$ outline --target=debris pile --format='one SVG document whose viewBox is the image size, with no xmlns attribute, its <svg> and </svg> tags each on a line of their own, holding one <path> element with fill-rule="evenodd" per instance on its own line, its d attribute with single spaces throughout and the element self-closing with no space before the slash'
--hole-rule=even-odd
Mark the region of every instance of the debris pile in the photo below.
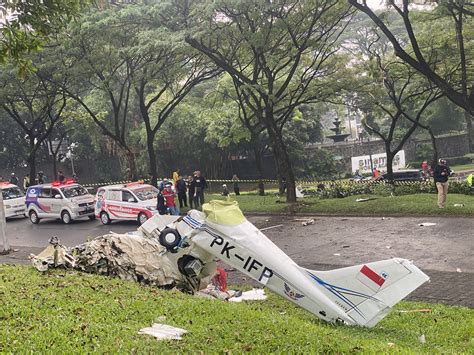
<svg viewBox="0 0 474 355">
<path fill-rule="evenodd" d="M 216 264 L 211 260 L 207 268 L 201 272 L 198 279 L 190 277 L 173 266 L 183 256 L 179 253 L 167 253 L 166 248 L 153 238 L 148 238 L 142 234 L 109 234 L 97 237 L 90 241 L 71 248 L 61 245 L 57 238 L 52 238 L 48 247 L 36 256 L 32 255 L 32 265 L 38 270 L 44 272 L 49 268 L 64 267 L 95 274 L 118 277 L 122 279 L 129 280 L 160 287 L 173 287 L 192 292 L 208 285 L 215 272 Z"/>
<path fill-rule="evenodd" d="M 153 239 L 143 237 L 143 236 L 131 234 L 122 235 L 116 234 L 107 234 L 96 238 L 89 242 L 76 246 L 71 249 L 71 254 L 75 255 L 76 264 L 75 269 L 91 273 L 118 277 L 122 279 L 135 281 L 158 286 L 173 286 L 177 280 L 183 279 L 174 269 L 168 257 L 164 255 L 165 248 Z"/>
</svg>

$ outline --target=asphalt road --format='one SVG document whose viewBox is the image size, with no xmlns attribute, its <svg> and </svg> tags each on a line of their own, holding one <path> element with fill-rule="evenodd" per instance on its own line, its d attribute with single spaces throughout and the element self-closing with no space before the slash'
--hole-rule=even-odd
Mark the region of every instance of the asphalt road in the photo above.
<svg viewBox="0 0 474 355">
<path fill-rule="evenodd" d="M 76 220 L 71 225 L 64 225 L 61 221 L 52 219 L 42 219 L 39 224 L 35 225 L 30 222 L 27 218 L 15 218 L 7 221 L 6 233 L 8 234 L 10 244 L 14 246 L 46 247 L 49 239 L 53 236 L 58 236 L 62 244 L 69 246 L 74 246 L 94 237 L 108 233 L 110 231 L 117 233 L 124 233 L 135 230 L 138 226 L 136 221 L 125 221 L 113 222 L 109 225 L 103 225 L 99 220 L 91 221 L 87 219 Z"/>
<path fill-rule="evenodd" d="M 389 218 L 371 217 L 307 217 L 315 220 L 314 225 L 302 226 L 302 220 L 306 217 L 274 216 L 248 216 L 249 220 L 260 228 L 278 225 L 283 226 L 263 231 L 269 238 L 299 264 L 308 266 L 312 264 L 353 265 L 394 257 L 400 257 L 416 261 L 416 265 L 424 269 L 452 272 L 461 271 L 474 273 L 474 218 L 408 217 L 393 217 Z M 70 225 L 64 225 L 58 220 L 42 220 L 38 225 L 34 225 L 27 219 L 13 219 L 8 221 L 6 230 L 11 246 L 44 248 L 52 236 L 58 236 L 61 243 L 67 246 L 74 246 L 94 237 L 110 232 L 123 233 L 136 230 L 138 224 L 133 221 L 114 222 L 106 226 L 99 221 L 79 220 Z M 423 227 L 418 225 L 424 222 L 437 223 L 433 226 Z"/>
<path fill-rule="evenodd" d="M 314 225 L 302 226 L 303 216 L 247 216 L 250 221 L 260 228 L 273 227 L 263 232 L 298 264 L 309 269 L 322 270 L 354 265 L 395 257 L 405 258 L 411 260 L 431 277 L 431 283 L 425 284 L 413 293 L 410 298 L 415 299 L 474 307 L 474 218 L 410 217 L 393 217 L 389 218 L 371 217 L 307 217 L 314 220 Z M 114 222 L 106 227 L 98 221 L 81 220 L 69 225 L 64 225 L 58 220 L 42 220 L 38 225 L 34 225 L 27 219 L 8 220 L 6 230 L 10 243 L 17 251 L 7 256 L 0 256 L 0 263 L 28 263 L 27 257 L 31 253 L 37 254 L 46 247 L 51 236 L 57 236 L 65 246 L 74 246 L 94 237 L 110 232 L 121 233 L 136 230 L 137 222 Z M 241 274 L 229 269 L 230 280 L 234 283 L 246 283 L 250 281 Z M 424 222 L 437 223 L 431 226 L 419 226 Z"/>
</svg>

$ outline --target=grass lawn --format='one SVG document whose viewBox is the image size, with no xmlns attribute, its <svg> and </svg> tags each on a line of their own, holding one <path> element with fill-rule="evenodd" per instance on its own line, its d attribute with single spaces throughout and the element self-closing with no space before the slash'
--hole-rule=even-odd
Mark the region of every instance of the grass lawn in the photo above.
<svg viewBox="0 0 474 355">
<path fill-rule="evenodd" d="M 466 164 L 462 165 L 457 165 L 449 167 L 454 171 L 456 172 L 460 171 L 469 170 L 474 170 L 474 164 Z"/>
<path fill-rule="evenodd" d="M 330 325 L 323 322 L 272 293 L 268 300 L 236 304 L 198 298 L 175 291 L 166 291 L 139 285 L 132 282 L 69 271 L 57 270 L 43 274 L 28 266 L 0 266 L 0 296 L 2 301 L 0 311 L 0 353 L 84 353 L 94 352 L 123 353 L 222 353 L 251 351 L 257 353 L 284 352 L 297 353 L 347 353 L 351 352 L 374 353 L 468 353 L 474 351 L 474 310 L 468 308 L 409 302 L 403 302 L 373 329 Z M 161 316 L 167 317 L 164 323 L 186 329 L 190 332 L 180 341 L 157 342 L 154 338 L 136 334 L 139 329 L 150 326 Z M 399 313 L 398 310 L 424 309 L 431 308 L 432 313 Z M 418 336 L 425 334 L 426 344 L 419 343 Z"/>
<path fill-rule="evenodd" d="M 231 198 L 237 200 L 241 209 L 245 212 L 287 212 L 291 211 L 305 213 L 337 214 L 350 215 L 377 215 L 381 216 L 394 215 L 456 215 L 461 216 L 472 215 L 474 212 L 474 196 L 459 194 L 448 194 L 446 209 L 439 209 L 437 206 L 437 194 L 416 194 L 391 197 L 372 195 L 359 195 L 336 199 L 321 199 L 318 197 L 306 197 L 293 206 L 284 203 L 286 198 L 280 198 L 280 200 L 272 194 L 265 196 L 258 196 L 254 194 L 244 194 L 240 196 L 232 196 Z M 208 200 L 213 199 L 224 199 L 219 195 L 207 195 Z M 374 199 L 366 202 L 355 202 L 361 198 L 372 198 Z M 463 207 L 455 207 L 454 204 L 463 204 Z"/>
</svg>

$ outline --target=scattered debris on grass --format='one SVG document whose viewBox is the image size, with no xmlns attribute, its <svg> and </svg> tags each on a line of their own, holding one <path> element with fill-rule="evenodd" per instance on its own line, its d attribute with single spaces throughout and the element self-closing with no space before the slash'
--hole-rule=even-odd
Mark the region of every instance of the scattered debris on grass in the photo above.
<svg viewBox="0 0 474 355">
<path fill-rule="evenodd" d="M 315 222 L 314 219 L 309 219 L 303 222 L 302 223 L 303 226 L 314 225 Z"/>
<path fill-rule="evenodd" d="M 397 312 L 399 313 L 430 313 L 433 311 L 430 309 L 417 309 L 415 310 L 401 310 Z"/>
<path fill-rule="evenodd" d="M 187 331 L 183 329 L 174 327 L 164 324 L 155 323 L 150 327 L 144 328 L 139 330 L 137 334 L 143 334 L 150 335 L 154 337 L 158 340 L 171 340 L 169 339 L 181 340 L 183 335 L 187 333 Z"/>
<path fill-rule="evenodd" d="M 276 228 L 283 227 L 283 224 L 278 224 L 280 225 L 268 226 L 270 227 L 261 228 L 260 231 L 263 231 Z"/>
<path fill-rule="evenodd" d="M 464 207 L 464 204 L 461 203 L 457 204 L 459 203 L 455 204 L 454 203 L 454 207 Z"/>
<path fill-rule="evenodd" d="M 418 337 L 418 339 L 421 344 L 425 344 L 426 342 L 425 336 L 426 335 L 422 334 Z"/>
<path fill-rule="evenodd" d="M 251 300 L 265 300 L 267 297 L 265 293 L 264 289 L 261 289 L 255 288 L 253 289 L 248 291 L 242 292 L 240 296 L 235 296 L 229 299 L 230 302 L 239 302 Z"/>
<path fill-rule="evenodd" d="M 375 200 L 377 198 L 373 197 L 369 197 L 371 198 L 360 198 L 356 199 L 356 202 L 366 202 L 371 200 Z"/>
</svg>

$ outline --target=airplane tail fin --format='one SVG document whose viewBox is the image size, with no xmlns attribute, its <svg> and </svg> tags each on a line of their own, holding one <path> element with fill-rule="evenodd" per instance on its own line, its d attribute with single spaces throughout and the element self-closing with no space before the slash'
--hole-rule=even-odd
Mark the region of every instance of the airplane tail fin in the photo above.
<svg viewBox="0 0 474 355">
<path fill-rule="evenodd" d="M 344 310 L 346 314 L 361 326 L 372 327 L 385 317 L 393 306 L 429 279 L 430 278 L 409 261 L 405 259 L 392 259 L 369 263 L 361 265 L 326 271 L 316 271 L 304 269 L 307 274 L 326 294 L 334 303 Z"/>
</svg>

